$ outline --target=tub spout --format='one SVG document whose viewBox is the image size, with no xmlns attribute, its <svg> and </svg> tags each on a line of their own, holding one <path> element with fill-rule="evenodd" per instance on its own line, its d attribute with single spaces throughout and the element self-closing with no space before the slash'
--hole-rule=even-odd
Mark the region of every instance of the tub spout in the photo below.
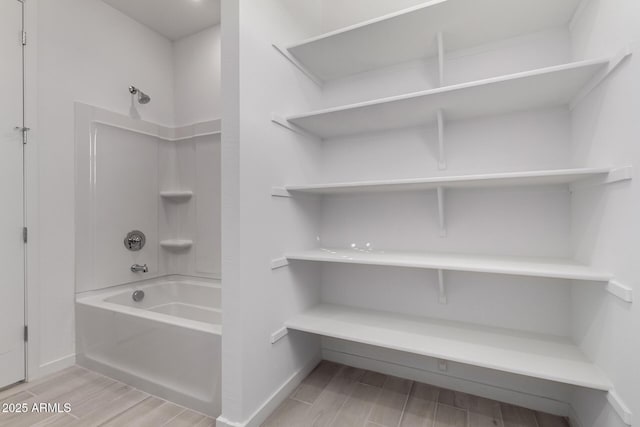
<svg viewBox="0 0 640 427">
<path fill-rule="evenodd" d="M 139 272 L 146 273 L 148 272 L 148 268 L 146 264 L 143 265 L 135 264 L 131 266 L 131 271 L 134 272 Z"/>
</svg>

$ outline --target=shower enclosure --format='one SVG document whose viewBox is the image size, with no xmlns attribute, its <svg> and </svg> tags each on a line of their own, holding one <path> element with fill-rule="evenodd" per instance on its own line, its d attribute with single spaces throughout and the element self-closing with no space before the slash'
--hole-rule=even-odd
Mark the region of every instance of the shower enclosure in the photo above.
<svg viewBox="0 0 640 427">
<path fill-rule="evenodd" d="M 220 122 L 215 120 L 182 127 L 168 127 L 76 102 L 76 359 L 78 364 L 120 380 L 135 387 L 211 416 L 220 414 L 221 335 L 220 232 L 219 218 Z M 151 97 L 137 89 L 131 92 L 134 103 L 142 105 L 152 102 Z"/>
</svg>

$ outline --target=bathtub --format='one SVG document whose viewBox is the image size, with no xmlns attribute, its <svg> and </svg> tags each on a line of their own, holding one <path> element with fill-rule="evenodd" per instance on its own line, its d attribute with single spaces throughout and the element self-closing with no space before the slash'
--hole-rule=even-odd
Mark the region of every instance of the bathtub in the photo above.
<svg viewBox="0 0 640 427">
<path fill-rule="evenodd" d="M 77 363 L 81 365 L 117 379 L 139 389 L 214 417 L 220 415 L 221 345 L 221 287 L 219 281 L 179 276 L 169 276 L 76 295 L 76 317 Z M 132 299 L 134 291 L 144 291 L 144 297 L 137 302 Z"/>
</svg>

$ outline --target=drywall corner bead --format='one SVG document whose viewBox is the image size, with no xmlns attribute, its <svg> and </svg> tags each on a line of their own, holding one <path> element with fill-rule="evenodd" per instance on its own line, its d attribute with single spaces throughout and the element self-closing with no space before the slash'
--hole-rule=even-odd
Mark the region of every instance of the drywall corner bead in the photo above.
<svg viewBox="0 0 640 427">
<path fill-rule="evenodd" d="M 615 390 L 610 390 L 607 394 L 607 399 L 615 411 L 620 417 L 625 424 L 631 426 L 633 421 L 633 417 L 631 411 L 626 404 L 622 401 L 620 397 Z"/>
</svg>

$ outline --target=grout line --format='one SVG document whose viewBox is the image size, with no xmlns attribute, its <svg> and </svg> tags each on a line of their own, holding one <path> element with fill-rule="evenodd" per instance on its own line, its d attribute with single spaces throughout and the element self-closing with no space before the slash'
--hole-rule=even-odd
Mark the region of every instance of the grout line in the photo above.
<svg viewBox="0 0 640 427">
<path fill-rule="evenodd" d="M 411 381 L 411 386 L 408 392 L 402 407 L 400 417 L 396 426 L 396 427 L 400 427 L 401 424 L 404 417 L 404 416 L 408 402 L 411 396 L 411 394 L 415 386 L 415 381 Z"/>
<path fill-rule="evenodd" d="M 137 402 L 130 406 L 128 406 L 123 410 L 105 420 L 99 424 L 97 425 L 100 426 L 105 425 L 113 420 L 129 411 L 131 409 L 137 406 L 151 397 L 152 396 L 148 395 L 145 398 Z M 125 395 L 120 396 L 115 400 L 113 402 L 122 398 Z M 96 411 L 92 411 L 92 412 L 96 412 L 102 408 L 96 408 Z M 128 394 L 130 392 L 128 392 L 124 394 Z"/>
<path fill-rule="evenodd" d="M 292 400 L 301 403 L 311 406 L 312 404 L 312 403 L 301 400 L 291 396 L 287 398 L 290 400 Z"/>
<path fill-rule="evenodd" d="M 538 421 L 537 412 L 538 411 L 533 411 L 534 415 L 535 427 L 540 427 L 540 425 Z"/>
<path fill-rule="evenodd" d="M 431 426 L 431 427 L 435 427 L 436 423 L 437 412 L 439 403 L 440 395 L 440 394 L 443 389 L 442 390 L 439 386 L 437 389 L 435 404 L 433 416 L 433 422 Z"/>
<path fill-rule="evenodd" d="M 389 378 L 389 376 L 386 376 L 385 380 L 382 386 L 381 387 L 377 387 L 365 384 L 362 384 L 362 385 L 375 388 L 378 388 L 378 392 L 376 397 L 373 401 L 366 417 L 364 423 L 370 422 L 370 419 L 374 409 L 376 406 L 382 394 L 384 385 L 385 385 Z M 377 425 L 379 425 L 376 423 L 372 423 Z"/>
<path fill-rule="evenodd" d="M 168 420 L 162 424 L 161 425 L 160 427 L 167 425 L 168 423 L 172 421 L 185 412 L 186 412 L 187 409 L 183 409 L 183 410 L 179 412 L 173 417 Z"/>
<path fill-rule="evenodd" d="M 347 398 L 343 400 L 339 408 L 337 409 L 335 414 L 331 421 L 328 425 L 332 426 L 338 417 L 338 416 L 348 400 L 350 399 L 352 395 L 355 391 L 360 380 L 356 380 L 354 383 L 355 385 L 353 389 Z"/>
<path fill-rule="evenodd" d="M 502 421 L 502 427 L 506 426 L 505 425 L 504 419 L 502 411 L 502 403 L 500 402 L 498 402 L 498 411 L 500 418 L 501 423 Z"/>
</svg>

